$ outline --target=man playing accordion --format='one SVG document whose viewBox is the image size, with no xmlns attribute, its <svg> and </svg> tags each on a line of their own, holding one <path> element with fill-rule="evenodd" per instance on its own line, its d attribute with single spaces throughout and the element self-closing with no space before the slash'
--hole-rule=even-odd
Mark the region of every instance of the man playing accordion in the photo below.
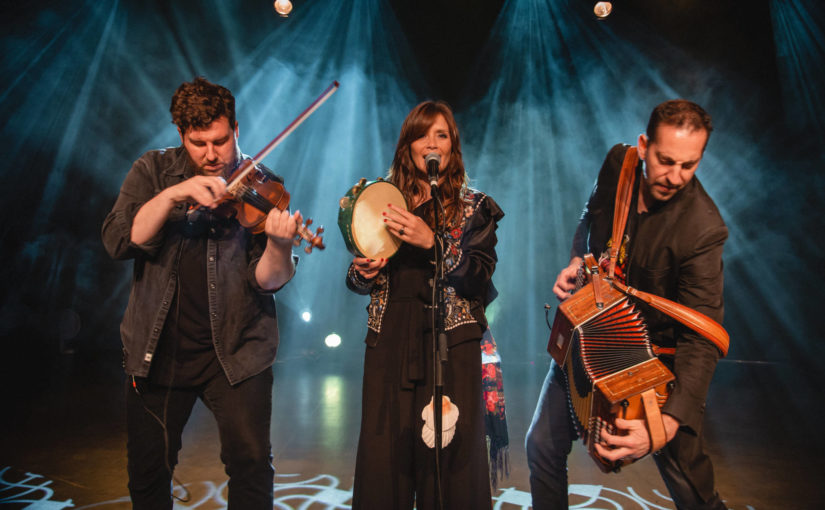
<svg viewBox="0 0 825 510">
<path fill-rule="evenodd" d="M 699 106 L 686 100 L 671 100 L 654 108 L 645 133 L 638 137 L 639 164 L 635 167 L 635 186 L 630 195 L 629 211 L 615 266 L 616 279 L 639 290 L 671 300 L 703 314 L 721 324 L 723 312 L 722 250 L 728 231 L 716 207 L 694 174 L 702 157 L 712 128 L 710 116 Z M 702 422 L 707 391 L 720 354 L 715 344 L 668 316 L 641 303 L 651 342 L 667 354 L 659 357 L 677 378 L 661 414 L 667 443 L 657 452 L 651 452 L 651 442 L 644 420 L 616 420 L 617 434 L 603 431 L 595 450 L 607 460 L 636 459 L 651 453 L 677 508 L 725 509 L 714 487 L 713 465 L 703 449 Z M 536 510 L 567 508 L 567 458 L 577 434 L 571 418 L 562 368 L 554 361 L 546 378 L 526 440 L 533 506 Z M 620 144 L 613 147 L 605 159 L 574 236 L 570 264 L 559 273 L 553 291 L 560 300 L 569 298 L 585 254 L 605 257 L 612 243 L 612 228 L 620 169 L 628 146 Z"/>
</svg>

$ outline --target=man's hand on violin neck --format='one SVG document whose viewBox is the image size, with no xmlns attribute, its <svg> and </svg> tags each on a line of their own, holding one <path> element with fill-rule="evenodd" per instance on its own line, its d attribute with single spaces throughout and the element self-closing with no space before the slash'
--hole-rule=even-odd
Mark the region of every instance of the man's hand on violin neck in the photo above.
<svg viewBox="0 0 825 510">
<path fill-rule="evenodd" d="M 303 223 L 303 218 L 299 210 L 292 214 L 287 210 L 280 210 L 274 207 L 267 215 L 266 222 L 264 230 L 270 241 L 282 246 L 292 245 L 298 231 L 298 226 Z"/>
<path fill-rule="evenodd" d="M 171 200 L 176 203 L 193 202 L 206 207 L 215 207 L 226 194 L 226 182 L 222 177 L 197 175 L 165 190 Z"/>
</svg>

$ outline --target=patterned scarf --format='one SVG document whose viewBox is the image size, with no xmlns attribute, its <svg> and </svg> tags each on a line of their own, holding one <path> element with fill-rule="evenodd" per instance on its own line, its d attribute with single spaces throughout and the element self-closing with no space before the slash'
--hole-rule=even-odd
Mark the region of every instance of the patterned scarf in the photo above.
<svg viewBox="0 0 825 510">
<path fill-rule="evenodd" d="M 482 357 L 482 382 L 483 400 L 485 404 L 485 421 L 488 449 L 490 460 L 490 473 L 492 489 L 497 489 L 498 481 L 509 476 L 509 441 L 506 422 L 501 361 L 491 330 L 488 326 L 481 340 Z"/>
</svg>

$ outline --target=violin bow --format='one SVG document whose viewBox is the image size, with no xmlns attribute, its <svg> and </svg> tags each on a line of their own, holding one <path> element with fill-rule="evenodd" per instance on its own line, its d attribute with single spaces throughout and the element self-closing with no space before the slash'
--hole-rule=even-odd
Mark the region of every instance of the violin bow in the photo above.
<svg viewBox="0 0 825 510">
<path fill-rule="evenodd" d="M 253 169 L 276 147 L 300 125 L 305 120 L 321 106 L 332 94 L 336 92 L 339 86 L 339 82 L 333 81 L 314 101 L 256 155 L 252 159 L 243 161 L 244 167 L 238 171 L 236 176 L 231 182 L 227 184 L 227 190 L 231 193 L 248 173 Z"/>
</svg>

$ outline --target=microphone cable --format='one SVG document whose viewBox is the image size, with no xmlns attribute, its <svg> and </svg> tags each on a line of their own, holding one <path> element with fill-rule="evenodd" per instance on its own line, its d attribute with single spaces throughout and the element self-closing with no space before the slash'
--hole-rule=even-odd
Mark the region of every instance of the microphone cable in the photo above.
<svg viewBox="0 0 825 510">
<path fill-rule="evenodd" d="M 169 474 L 173 484 L 170 494 L 171 497 L 183 503 L 188 503 L 191 499 L 191 495 L 187 488 L 176 478 L 174 471 L 169 461 L 169 454 L 170 450 L 169 439 L 169 434 L 167 424 L 167 417 L 172 388 L 176 370 L 176 364 L 175 360 L 178 346 L 178 337 L 176 333 L 175 340 L 172 344 L 173 349 L 171 355 L 172 364 L 170 378 L 165 392 L 162 410 L 162 418 L 150 409 L 138 387 L 136 379 L 132 374 L 132 385 L 141 402 L 144 411 L 154 419 L 159 425 L 163 431 L 164 447 L 164 462 L 165 468 Z M 181 293 L 179 280 L 176 284 L 175 311 L 176 320 L 175 325 L 177 331 L 179 327 L 180 313 L 180 299 Z M 178 250 L 175 267 L 179 269 L 184 245 L 190 239 L 184 238 Z M 175 496 L 174 489 L 175 484 L 180 487 L 184 494 L 183 496 Z"/>
</svg>

